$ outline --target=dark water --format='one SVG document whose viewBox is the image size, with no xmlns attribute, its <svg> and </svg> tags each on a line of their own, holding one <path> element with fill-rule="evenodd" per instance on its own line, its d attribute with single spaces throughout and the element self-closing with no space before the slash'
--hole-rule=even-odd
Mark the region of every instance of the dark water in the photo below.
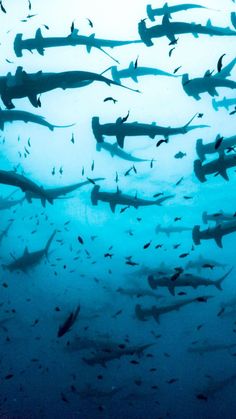
<svg viewBox="0 0 236 419">
<path fill-rule="evenodd" d="M 145 21 L 147 28 L 160 24 L 168 35 L 152 39 L 153 46 L 148 47 L 143 42 L 112 48 L 86 50 L 85 46 L 42 48 L 42 38 L 38 39 L 38 50 L 22 50 L 22 56 L 17 57 L 14 51 L 15 35 L 22 33 L 22 40 L 33 38 L 40 27 L 43 38 L 71 36 L 71 30 L 79 28 L 78 34 L 113 40 L 139 40 L 138 23 L 146 17 L 146 2 L 139 0 L 112 2 L 108 0 L 66 1 L 6 0 L 1 3 L 1 77 L 11 73 L 5 81 L 5 93 L 13 86 L 24 85 L 22 98 L 11 97 L 15 109 L 43 116 L 51 124 L 63 125 L 76 124 L 66 128 L 56 128 L 52 131 L 41 125 L 19 121 L 2 123 L 1 142 L 1 171 L 15 171 L 15 176 L 22 175 L 39 185 L 38 198 L 43 191 L 87 181 L 87 184 L 51 201 L 29 198 L 29 189 L 2 184 L 0 194 L 9 203 L 28 197 L 9 209 L 2 208 L 6 201 L 1 202 L 1 231 L 8 230 L 1 238 L 0 325 L 1 356 L 0 361 L 0 418 L 138 418 L 235 418 L 236 361 L 236 303 L 234 270 L 230 271 L 235 264 L 235 233 L 224 235 L 229 225 L 234 231 L 235 195 L 234 140 L 219 154 L 228 138 L 235 135 L 235 85 L 225 86 L 225 80 L 235 81 L 235 37 L 223 32 L 235 31 L 235 4 L 232 0 L 199 1 L 195 3 L 206 8 L 195 8 L 172 13 L 165 9 L 165 18 L 157 16 L 155 22 Z M 117 70 L 128 68 L 132 60 L 134 76 L 143 67 L 159 69 L 170 74 L 140 76 L 137 83 L 130 78 L 119 79 L 122 84 L 141 93 L 96 81 L 85 87 L 68 88 L 71 78 L 52 91 L 32 91 L 41 74 L 74 71 L 87 71 L 99 74 L 117 64 Z M 97 144 L 91 124 L 96 115 L 102 124 L 117 122 L 116 130 L 135 122 L 167 127 L 186 127 L 176 136 L 163 132 L 156 136 L 136 135 L 125 138 L 123 151 L 144 161 L 127 161 L 110 153 Z M 203 183 L 196 172 L 197 159 L 196 144 L 200 138 L 204 144 L 212 142 L 213 153 L 207 155 L 203 164 L 216 160 L 214 168 Z M 172 22 L 200 23 L 205 27 L 208 18 L 208 31 L 217 26 L 219 36 L 195 33 L 174 34 Z M 199 83 L 209 86 L 213 79 L 223 80 L 223 87 L 209 88 L 200 93 L 200 101 L 185 92 L 194 85 L 191 81 L 182 86 L 182 75 L 187 73 L 190 79 L 203 78 Z M 139 206 L 139 199 L 154 201 L 171 195 L 162 205 Z M 115 137 L 104 135 L 103 141 L 114 145 L 114 154 L 120 150 Z M 194 225 L 206 232 L 200 244 L 193 232 Z M 177 308 L 157 318 L 158 309 L 173 305 Z M 149 274 L 163 286 L 152 290 L 148 281 Z M 214 217 L 205 225 L 202 217 L 204 210 Z M 13 76 L 20 65 L 26 73 L 18 79 Z M 96 195 L 95 183 L 100 186 L 96 202 L 91 200 L 91 191 Z M 48 252 L 44 251 L 47 240 L 56 231 Z M 1 109 L 5 111 L 4 89 L 1 85 Z M 224 98 L 232 99 L 227 110 L 220 102 Z M 114 200 L 121 201 L 123 194 L 129 195 L 128 200 L 114 206 Z M 158 228 L 178 230 L 169 234 L 158 232 Z M 231 74 L 225 74 L 225 67 L 232 62 Z M 161 2 L 152 3 L 152 9 L 163 7 Z M 103 76 L 113 80 L 110 68 Z M 186 132 L 193 125 L 208 125 Z M 203 279 L 208 280 L 207 286 L 197 286 Z M 178 309 L 179 303 L 189 300 L 189 304 Z M 113 200 L 110 206 L 98 198 Z M 29 82 L 32 95 L 24 92 Z M 221 280 L 219 288 L 209 282 Z M 114 195 L 101 196 L 99 192 L 108 192 Z M 229 158 L 233 164 L 227 170 Z M 229 216 L 222 221 L 222 213 Z M 72 320 L 78 307 L 78 316 Z"/>
</svg>

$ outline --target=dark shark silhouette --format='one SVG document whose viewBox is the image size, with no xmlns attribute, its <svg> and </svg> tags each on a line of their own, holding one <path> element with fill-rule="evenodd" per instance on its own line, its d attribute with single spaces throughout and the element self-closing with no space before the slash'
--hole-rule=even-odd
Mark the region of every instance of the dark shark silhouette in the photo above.
<svg viewBox="0 0 236 419">
<path fill-rule="evenodd" d="M 218 260 L 214 260 L 207 257 L 202 257 L 204 256 L 200 255 L 199 256 L 197 259 L 188 261 L 185 267 L 185 269 L 196 269 L 199 273 L 203 268 L 204 270 L 204 265 L 211 265 L 215 267 L 219 267 L 223 269 L 225 269 L 227 265 L 227 264 L 222 263 Z"/>
<path fill-rule="evenodd" d="M 216 145 L 217 141 L 222 137 L 219 133 L 214 141 L 210 143 L 204 144 L 202 139 L 198 139 L 196 143 L 196 151 L 198 156 L 201 161 L 205 160 L 207 154 L 210 154 L 219 153 L 219 157 L 222 153 L 224 153 L 225 150 L 233 148 L 236 146 L 236 135 L 226 138 L 223 137 L 223 139 L 220 144 L 218 148 L 216 150 Z"/>
<path fill-rule="evenodd" d="M 213 97 L 212 101 L 212 105 L 215 111 L 218 111 L 220 107 L 221 108 L 225 108 L 227 110 L 230 108 L 228 107 L 235 106 L 236 104 L 236 98 L 228 98 L 224 97 L 222 100 L 216 101 Z"/>
<path fill-rule="evenodd" d="M 209 11 L 209 8 L 200 5 L 194 4 L 181 4 L 173 6 L 169 6 L 167 2 L 166 2 L 163 7 L 153 9 L 151 5 L 149 4 L 147 5 L 146 10 L 148 18 L 152 21 L 155 21 L 155 17 L 160 16 L 166 15 L 170 18 L 172 14 L 183 11 L 194 9 L 208 9 Z"/>
<path fill-rule="evenodd" d="M 37 251 L 29 252 L 28 248 L 26 247 L 22 256 L 21 256 L 10 263 L 5 265 L 2 265 L 3 268 L 9 270 L 10 272 L 17 271 L 21 271 L 25 273 L 26 273 L 33 267 L 39 264 L 43 258 L 48 256 L 48 252 L 53 239 L 56 233 L 56 229 L 51 235 L 48 240 L 44 248 Z"/>
<path fill-rule="evenodd" d="M 136 44 L 142 42 L 139 40 L 112 40 L 102 39 L 96 38 L 94 33 L 89 36 L 79 35 L 77 29 L 74 29 L 70 35 L 65 37 L 50 37 L 44 38 L 40 28 L 36 30 L 35 38 L 27 39 L 23 40 L 21 33 L 17 34 L 14 41 L 14 50 L 17 57 L 22 57 L 22 50 L 27 50 L 31 52 L 35 49 L 40 55 L 44 55 L 45 49 L 53 47 L 72 46 L 85 46 L 88 53 L 90 53 L 91 49 L 95 48 L 101 51 L 113 59 L 103 48 L 113 48 L 126 45 L 132 44 Z"/>
<path fill-rule="evenodd" d="M 201 355 L 215 352 L 233 349 L 236 347 L 236 343 L 233 343 L 229 344 L 210 344 L 200 345 L 188 348 L 188 352 L 191 353 L 196 353 Z"/>
<path fill-rule="evenodd" d="M 98 203 L 98 201 L 108 202 L 113 213 L 114 213 L 117 205 L 122 205 L 131 206 L 135 208 L 142 206 L 161 205 L 165 201 L 175 196 L 171 195 L 154 200 L 149 200 L 138 198 L 137 195 L 135 196 L 124 194 L 117 188 L 116 192 L 100 192 L 100 186 L 95 185 L 91 193 L 91 199 L 92 205 L 96 206 Z"/>
<path fill-rule="evenodd" d="M 215 226 L 216 227 L 209 227 L 208 229 L 200 231 L 200 226 L 198 225 L 194 226 L 193 230 L 192 231 L 192 237 L 195 244 L 196 245 L 200 245 L 201 241 L 201 240 L 205 240 L 214 239 L 218 247 L 222 248 L 223 246 L 222 242 L 222 238 L 226 235 L 236 232 L 236 220 L 232 221 L 230 221 L 224 222 Z"/>
<path fill-rule="evenodd" d="M 4 230 L 0 232 L 0 245 L 4 237 L 7 237 L 9 229 L 11 228 L 13 221 L 10 221 L 7 225 Z"/>
<path fill-rule="evenodd" d="M 51 198 L 47 194 L 42 187 L 39 186 L 34 182 L 23 175 L 21 175 L 13 171 L 8 171 L 0 170 L 0 184 L 2 184 L 14 186 L 18 187 L 24 192 L 31 192 L 36 194 L 40 196 L 42 201 L 42 202 L 47 201 L 51 203 L 52 203 Z"/>
<path fill-rule="evenodd" d="M 148 282 L 149 286 L 153 289 L 162 288 L 167 288 L 170 293 L 175 297 L 176 288 L 181 287 L 190 287 L 196 289 L 201 286 L 215 286 L 218 290 L 222 290 L 222 284 L 226 277 L 231 273 L 232 269 L 231 268 L 228 272 L 218 279 L 213 281 L 213 280 L 184 272 L 180 274 L 176 281 L 174 281 L 168 276 L 159 276 L 155 277 L 151 275 L 148 276 Z"/>
<path fill-rule="evenodd" d="M 108 85 L 116 85 L 132 91 L 137 91 L 105 77 L 101 74 L 85 71 L 68 71 L 56 73 L 44 73 L 40 71 L 37 73 L 29 74 L 19 66 L 16 71 L 15 76 L 8 72 L 8 76 L 0 76 L 0 92 L 1 98 L 5 106 L 9 109 L 15 108 L 12 99 L 17 99 L 27 97 L 32 105 L 39 108 L 38 95 L 59 88 L 64 89 L 80 88 L 88 85 L 95 81 L 103 82 Z"/>
<path fill-rule="evenodd" d="M 223 154 L 220 154 L 219 158 L 211 161 L 203 165 L 201 160 L 195 160 L 194 163 L 194 171 L 196 176 L 199 180 L 200 182 L 204 182 L 208 179 L 206 179 L 206 175 L 210 174 L 221 175 L 224 179 L 228 181 L 229 179 L 227 172 L 227 169 L 236 166 L 236 155 L 232 154 L 227 156 L 222 153 Z"/>
<path fill-rule="evenodd" d="M 192 79 L 189 79 L 189 75 L 187 73 L 182 76 L 182 85 L 184 90 L 187 95 L 192 97 L 196 100 L 200 100 L 201 98 L 200 94 L 207 93 L 212 96 L 218 96 L 217 87 L 221 87 L 233 89 L 236 89 L 236 81 L 226 79 L 231 75 L 230 73 L 236 63 L 236 57 L 222 70 L 214 75 L 210 74 L 208 70 L 205 74 L 204 77 L 200 77 Z"/>
<path fill-rule="evenodd" d="M 227 27 L 225 28 L 217 27 L 212 25 L 210 19 L 209 19 L 205 27 L 204 25 L 194 23 L 178 22 L 170 22 L 168 15 L 164 15 L 163 19 L 161 24 L 157 25 L 147 28 L 145 20 L 141 20 L 138 25 L 138 29 L 141 40 L 145 43 L 146 46 L 152 46 L 153 44 L 152 39 L 155 38 L 167 37 L 170 42 L 172 43 L 176 42 L 176 35 L 187 34 L 193 34 L 194 38 L 198 38 L 200 34 L 203 34 L 211 36 L 236 36 L 236 31 L 231 29 Z"/>
<path fill-rule="evenodd" d="M 151 160 L 139 158 L 134 156 L 129 153 L 126 152 L 119 147 L 117 143 L 111 144 L 107 142 L 103 141 L 101 142 L 97 142 L 96 146 L 96 150 L 99 151 L 100 151 L 103 149 L 109 152 L 112 157 L 116 156 L 124 160 L 138 163 L 139 162 L 146 162 Z"/>
<path fill-rule="evenodd" d="M 221 210 L 213 214 L 208 214 L 205 210 L 202 215 L 202 220 L 204 224 L 208 224 L 209 221 L 212 221 L 218 224 L 224 221 L 231 221 L 235 219 L 235 214 L 231 213 L 226 213 Z"/>
<path fill-rule="evenodd" d="M 166 72 L 156 68 L 139 66 L 135 67 L 135 63 L 131 60 L 129 67 L 124 69 L 118 70 L 117 66 L 112 66 L 111 69 L 112 79 L 118 83 L 120 83 L 122 79 L 131 78 L 134 82 L 138 83 L 138 77 L 148 76 L 152 75 L 157 76 L 180 77 L 179 76 Z"/>
<path fill-rule="evenodd" d="M 205 125 L 195 125 L 190 126 L 191 123 L 195 116 L 188 121 L 188 123 L 181 127 L 164 127 L 156 125 L 156 123 L 148 124 L 136 122 L 130 123 L 122 122 L 122 118 L 118 118 L 115 123 L 109 123 L 101 125 L 99 121 L 99 117 L 92 117 L 92 127 L 93 133 L 98 143 L 103 142 L 103 136 L 115 136 L 117 140 L 118 145 L 122 148 L 124 147 L 124 143 L 125 137 L 130 136 L 134 137 L 141 136 L 147 136 L 153 139 L 157 136 L 164 136 L 167 141 L 170 136 L 182 134 L 185 134 L 192 130 L 199 128 L 204 128 L 209 126 Z"/>
<path fill-rule="evenodd" d="M 12 207 L 17 205 L 22 204 L 25 199 L 25 197 L 18 199 L 12 200 L 14 199 L 10 199 L 14 193 L 18 191 L 17 190 L 11 193 L 11 194 L 4 198 L 0 196 L 0 210 L 4 210 L 12 208 Z"/>
<path fill-rule="evenodd" d="M 97 181 L 103 180 L 106 178 L 95 178 L 93 179 L 81 182 L 66 186 L 58 187 L 54 188 L 44 189 L 44 191 L 52 204 L 55 199 L 60 199 L 60 197 L 65 195 L 82 187 L 91 184 L 93 181 L 94 183 Z M 25 199 L 29 202 L 31 203 L 33 199 L 40 199 L 43 205 L 45 206 L 45 201 L 42 201 L 42 197 L 40 193 L 29 191 L 27 191 L 25 195 Z"/>
<path fill-rule="evenodd" d="M 168 237 L 172 234 L 174 233 L 178 233 L 178 234 L 183 232 L 192 230 L 192 228 L 191 227 L 183 226 L 176 226 L 172 225 L 168 226 L 163 226 L 159 224 L 158 226 L 157 224 L 155 231 L 157 234 L 161 233 L 165 233 Z"/>
<path fill-rule="evenodd" d="M 11 123 L 15 121 L 22 121 L 26 123 L 30 123 L 29 122 L 37 124 L 44 126 L 48 128 L 52 131 L 56 128 L 65 128 L 73 126 L 75 124 L 65 125 L 54 125 L 46 121 L 44 117 L 26 111 L 18 110 L 2 110 L 0 107 L 0 130 L 4 130 L 5 123 Z"/>
</svg>

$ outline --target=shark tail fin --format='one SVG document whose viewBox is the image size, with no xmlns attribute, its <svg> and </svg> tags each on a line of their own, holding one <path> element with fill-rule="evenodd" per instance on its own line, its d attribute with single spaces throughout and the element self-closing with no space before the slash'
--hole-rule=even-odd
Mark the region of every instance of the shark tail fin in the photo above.
<svg viewBox="0 0 236 419">
<path fill-rule="evenodd" d="M 196 152 L 200 160 L 203 161 L 205 160 L 205 155 L 203 141 L 202 139 L 198 139 L 196 143 Z"/>
<path fill-rule="evenodd" d="M 192 231 L 192 238 L 194 242 L 195 245 L 200 245 L 200 227 L 199 225 L 195 225 Z"/>
<path fill-rule="evenodd" d="M 14 50 L 17 57 L 22 57 L 22 34 L 20 33 L 16 35 L 14 42 Z"/>
<path fill-rule="evenodd" d="M 93 117 L 92 120 L 92 127 L 93 133 L 97 142 L 103 142 L 103 137 L 101 133 L 99 121 L 99 117 Z"/>
<path fill-rule="evenodd" d="M 236 13 L 234 12 L 232 12 L 231 15 L 231 22 L 235 29 L 236 29 Z"/>
<path fill-rule="evenodd" d="M 100 187 L 99 185 L 95 185 L 91 192 L 91 199 L 92 205 L 96 206 L 98 202 L 98 194 Z"/>
<path fill-rule="evenodd" d="M 232 272 L 233 268 L 232 267 L 229 271 L 216 281 L 215 280 L 215 285 L 217 289 L 222 290 L 222 283 L 231 272 Z"/>
<path fill-rule="evenodd" d="M 197 115 L 197 113 L 195 114 L 194 115 L 184 126 L 184 128 L 187 128 L 195 118 Z"/>
<path fill-rule="evenodd" d="M 45 254 L 48 255 L 48 252 L 53 239 L 57 231 L 55 229 L 49 238 L 46 244 L 45 249 Z"/>
</svg>

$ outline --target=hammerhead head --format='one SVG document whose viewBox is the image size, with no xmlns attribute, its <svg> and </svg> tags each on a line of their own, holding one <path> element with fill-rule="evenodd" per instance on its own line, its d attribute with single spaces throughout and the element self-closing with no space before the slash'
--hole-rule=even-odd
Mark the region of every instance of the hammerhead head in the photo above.
<svg viewBox="0 0 236 419">
<path fill-rule="evenodd" d="M 152 21 L 155 21 L 155 17 L 157 16 L 161 16 L 165 15 L 171 18 L 171 14 L 178 12 L 179 12 L 192 9 L 208 9 L 209 11 L 209 8 L 200 5 L 194 4 L 181 4 L 173 6 L 169 6 L 167 2 L 166 2 L 163 7 L 154 9 L 152 7 L 150 4 L 147 5 L 146 10 L 148 18 Z"/>
<path fill-rule="evenodd" d="M 10 199 L 12 196 L 17 191 L 15 191 L 11 193 L 11 194 L 4 198 L 0 196 L 0 210 L 4 210 L 12 208 L 12 207 L 22 203 L 25 199 L 25 197 L 18 199 L 12 200 L 14 199 Z"/>
<path fill-rule="evenodd" d="M 215 286 L 218 290 L 222 290 L 222 283 L 229 274 L 230 274 L 232 270 L 231 268 L 228 272 L 218 279 L 214 281 L 213 280 L 189 273 L 184 272 L 180 274 L 176 281 L 174 281 L 168 276 L 163 276 L 155 278 L 154 276 L 150 275 L 148 277 L 148 284 L 152 289 L 156 289 L 162 287 L 167 288 L 170 293 L 175 297 L 176 288 L 181 287 L 190 287 L 196 290 L 200 286 Z"/>
<path fill-rule="evenodd" d="M 39 107 L 40 106 L 37 95 L 59 88 L 64 89 L 62 90 L 83 87 L 88 85 L 95 81 L 103 82 L 108 85 L 116 85 L 132 91 L 139 92 L 126 86 L 125 86 L 105 77 L 101 74 L 85 71 L 68 71 L 56 73 L 44 73 L 41 71 L 34 73 L 28 74 L 22 67 L 18 66 L 15 75 L 9 73 L 5 76 L 0 76 L 0 92 L 1 98 L 5 106 L 9 109 L 15 108 L 12 99 L 28 97 L 31 104 L 35 107 Z"/>
<path fill-rule="evenodd" d="M 3 269 L 8 269 L 10 272 L 15 271 L 21 271 L 25 273 L 27 273 L 31 268 L 40 263 L 43 258 L 48 256 L 48 252 L 53 239 L 56 233 L 56 229 L 51 235 L 48 240 L 44 248 L 37 251 L 29 252 L 28 248 L 26 246 L 23 255 L 6 265 L 2 265 Z"/>
<path fill-rule="evenodd" d="M 109 362 L 116 359 L 120 359 L 121 357 L 131 355 L 131 356 L 135 356 L 136 355 L 141 356 L 145 350 L 154 345 L 155 344 L 143 344 L 145 345 L 127 347 L 122 349 L 118 349 L 106 352 L 104 351 L 105 352 L 100 351 L 90 358 L 83 358 L 83 361 L 89 365 L 92 366 L 99 364 L 104 367 L 106 367 L 107 362 Z"/>
<path fill-rule="evenodd" d="M 208 179 L 206 179 L 206 175 L 210 174 L 221 175 L 224 179 L 228 181 L 229 179 L 227 172 L 227 169 L 236 166 L 236 155 L 232 154 L 227 156 L 222 153 L 223 154 L 220 154 L 219 158 L 211 161 L 203 165 L 201 161 L 202 160 L 195 160 L 194 163 L 194 171 L 196 176 L 199 180 L 200 182 L 204 182 Z"/>
<path fill-rule="evenodd" d="M 221 107 L 226 109 L 227 110 L 230 108 L 228 107 L 235 106 L 236 104 L 236 98 L 228 98 L 224 97 L 222 100 L 216 101 L 213 97 L 212 101 L 212 105 L 215 111 L 218 111 Z"/>
<path fill-rule="evenodd" d="M 201 240 L 205 240 L 214 239 L 218 247 L 222 248 L 223 247 L 222 242 L 222 238 L 226 235 L 236 232 L 236 220 L 232 221 L 223 222 L 222 224 L 219 224 L 214 227 L 209 227 L 208 229 L 200 231 L 200 227 L 199 225 L 195 225 L 192 231 L 192 237 L 195 244 L 196 245 L 200 245 L 201 241 Z"/>
<path fill-rule="evenodd" d="M 101 142 L 97 142 L 96 146 L 96 150 L 99 151 L 100 151 L 103 149 L 109 152 L 112 157 L 116 156 L 124 160 L 138 163 L 139 162 L 144 162 L 149 161 L 151 160 L 143 159 L 139 158 L 134 156 L 129 153 L 126 152 L 119 147 L 117 143 L 111 144 L 107 142 L 103 141 Z"/>
<path fill-rule="evenodd" d="M 226 213 L 221 210 L 221 211 L 218 212 L 213 214 L 208 214 L 207 211 L 204 211 L 202 215 L 202 220 L 204 224 L 208 224 L 209 221 L 212 221 L 216 223 L 217 224 L 221 223 L 223 221 L 231 221 L 235 219 L 235 214 L 231 213 Z"/>
<path fill-rule="evenodd" d="M 59 126 L 61 125 L 54 125 L 46 121 L 44 117 L 26 111 L 18 110 L 2 110 L 0 107 L 0 129 L 4 131 L 4 127 L 5 123 L 11 123 L 15 121 L 22 121 L 26 123 L 30 122 L 44 126 L 48 128 L 52 131 L 56 128 L 65 128 L 73 126 L 74 124 Z"/>
<path fill-rule="evenodd" d="M 122 148 L 124 147 L 124 143 L 125 137 L 130 136 L 134 137 L 141 136 L 147 136 L 153 139 L 157 136 L 163 136 L 168 142 L 169 137 L 175 135 L 181 134 L 185 134 L 192 130 L 199 128 L 204 128 L 209 126 L 205 125 L 190 125 L 195 116 L 188 121 L 184 126 L 180 127 L 164 127 L 156 125 L 156 123 L 148 124 L 136 122 L 130 123 L 123 122 L 121 117 L 118 118 L 115 123 L 109 123 L 101 125 L 99 121 L 99 117 L 92 117 L 92 127 L 93 133 L 98 143 L 101 143 L 103 140 L 103 136 L 115 136 L 117 140 L 118 145 Z"/>
<path fill-rule="evenodd" d="M 122 79 L 131 78 L 134 82 L 138 83 L 138 77 L 153 75 L 154 76 L 164 76 L 175 77 L 179 77 L 179 76 L 166 72 L 156 68 L 139 66 L 136 67 L 134 62 L 132 61 L 131 60 L 129 67 L 121 70 L 118 70 L 117 66 L 112 66 L 111 69 L 112 79 L 118 83 L 120 83 Z"/>
<path fill-rule="evenodd" d="M 149 317 L 153 317 L 157 323 L 160 323 L 160 316 L 161 316 L 168 313 L 173 311 L 177 311 L 184 306 L 188 305 L 195 302 L 207 302 L 207 300 L 212 297 L 210 296 L 206 296 L 202 297 L 198 297 L 182 300 L 172 304 L 164 306 L 153 306 L 150 308 L 142 308 L 140 304 L 135 305 L 135 313 L 138 320 L 142 321 L 146 321 Z"/>
<path fill-rule="evenodd" d="M 204 270 L 204 265 L 211 265 L 215 267 L 219 267 L 223 269 L 225 269 L 227 265 L 227 264 L 222 263 L 218 260 L 214 260 L 207 257 L 208 258 L 201 256 L 203 255 L 199 255 L 199 256 L 197 259 L 188 261 L 186 265 L 185 269 L 196 269 L 199 273 L 203 268 Z"/>
<path fill-rule="evenodd" d="M 181 233 L 183 232 L 192 230 L 191 227 L 183 226 L 176 226 L 172 225 L 168 226 L 163 226 L 159 224 L 158 226 L 157 224 L 155 231 L 157 234 L 160 233 L 165 233 L 168 237 L 173 233 Z"/>
<path fill-rule="evenodd" d="M 193 34 L 194 38 L 199 38 L 199 34 L 203 34 L 211 36 L 236 36 L 236 31 L 232 30 L 228 27 L 225 28 L 213 26 L 211 23 L 210 18 L 205 26 L 198 24 L 194 23 L 178 22 L 171 22 L 167 14 L 163 15 L 162 24 L 157 25 L 147 28 L 146 24 L 145 19 L 141 20 L 138 25 L 138 29 L 141 40 L 145 43 L 148 47 L 153 45 L 152 38 L 156 38 L 167 37 L 169 41 L 173 44 L 177 42 L 176 35 L 187 34 Z"/>
<path fill-rule="evenodd" d="M 103 180 L 106 178 L 96 178 L 70 185 L 61 187 L 54 188 L 44 189 L 44 191 L 49 198 L 51 204 L 56 199 L 60 199 L 60 197 L 89 184 L 94 183 L 97 181 Z M 42 200 L 42 198 L 41 194 L 36 192 L 30 191 L 26 191 L 25 195 L 25 199 L 30 203 L 32 203 L 32 199 L 40 199 L 43 205 L 44 207 L 45 205 L 45 200 Z"/>
<path fill-rule="evenodd" d="M 183 74 L 182 79 L 182 85 L 185 92 L 188 96 L 192 96 L 196 100 L 201 100 L 200 94 L 207 93 L 212 96 L 218 96 L 217 87 L 223 87 L 232 89 L 236 89 L 236 81 L 226 79 L 231 75 L 230 73 L 236 63 L 236 57 L 223 69 L 219 72 L 214 75 L 210 73 L 209 74 L 209 70 L 205 73 L 204 77 L 200 77 L 192 79 L 189 79 L 189 75 L 187 73 Z"/>
<path fill-rule="evenodd" d="M 161 205 L 165 201 L 175 196 L 171 195 L 154 200 L 149 200 L 138 198 L 136 194 L 136 196 L 132 196 L 127 194 L 123 194 L 118 187 L 116 192 L 100 192 L 100 186 L 95 185 L 91 193 L 91 199 L 92 205 L 96 206 L 99 201 L 108 202 L 113 213 L 114 213 L 117 205 L 131 206 L 135 208 L 142 206 Z"/>
<path fill-rule="evenodd" d="M 91 49 L 95 48 L 101 51 L 113 59 L 103 48 L 107 47 L 112 48 L 132 44 L 140 43 L 140 40 L 112 40 L 102 39 L 96 38 L 94 33 L 89 36 L 78 35 L 78 29 L 74 29 L 70 35 L 65 37 L 51 37 L 43 38 L 40 28 L 36 30 L 35 38 L 28 39 L 22 40 L 22 34 L 20 33 L 16 35 L 14 43 L 14 50 L 17 57 L 22 57 L 22 50 L 27 50 L 31 52 L 36 49 L 40 55 L 44 55 L 45 48 L 68 46 L 79 46 L 77 45 L 85 46 L 88 53 L 90 53 Z"/>
<path fill-rule="evenodd" d="M 217 141 L 221 138 L 222 138 L 220 134 L 219 133 L 214 141 L 210 143 L 204 144 L 202 139 L 198 139 L 196 143 L 196 151 L 200 160 L 203 161 L 205 160 L 207 154 L 210 154 L 219 153 L 219 157 L 226 150 L 233 150 L 236 145 L 236 135 L 226 138 L 223 137 L 223 139 L 217 149 L 216 148 Z"/>
<path fill-rule="evenodd" d="M 51 203 L 52 205 L 52 201 L 43 188 L 39 186 L 34 182 L 23 175 L 19 174 L 14 171 L 8 171 L 0 170 L 0 184 L 4 184 L 18 187 L 24 192 L 31 192 L 36 194 L 40 196 L 42 201 L 47 201 Z"/>
</svg>

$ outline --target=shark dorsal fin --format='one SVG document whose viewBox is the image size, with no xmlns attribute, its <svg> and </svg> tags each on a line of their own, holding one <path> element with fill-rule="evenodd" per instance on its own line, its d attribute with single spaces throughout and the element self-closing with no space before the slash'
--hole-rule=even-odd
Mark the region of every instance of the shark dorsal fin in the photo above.
<svg viewBox="0 0 236 419">
<path fill-rule="evenodd" d="M 121 194 L 121 191 L 117 185 L 117 189 L 116 192 L 117 194 Z"/>
<path fill-rule="evenodd" d="M 24 250 L 24 256 L 28 255 L 29 253 L 27 245 Z"/>
<path fill-rule="evenodd" d="M 74 28 L 72 32 L 71 32 L 69 36 L 72 38 L 76 38 L 78 35 L 79 30 L 75 28 Z"/>
<path fill-rule="evenodd" d="M 212 27 L 211 19 L 208 19 L 206 25 L 208 28 L 211 27 Z"/>
<path fill-rule="evenodd" d="M 129 65 L 129 69 L 132 70 L 134 70 L 134 63 L 132 60 Z"/>
<path fill-rule="evenodd" d="M 41 33 L 41 28 L 38 28 L 35 34 L 35 38 L 38 42 L 39 41 L 43 40 L 42 31 Z"/>
</svg>

